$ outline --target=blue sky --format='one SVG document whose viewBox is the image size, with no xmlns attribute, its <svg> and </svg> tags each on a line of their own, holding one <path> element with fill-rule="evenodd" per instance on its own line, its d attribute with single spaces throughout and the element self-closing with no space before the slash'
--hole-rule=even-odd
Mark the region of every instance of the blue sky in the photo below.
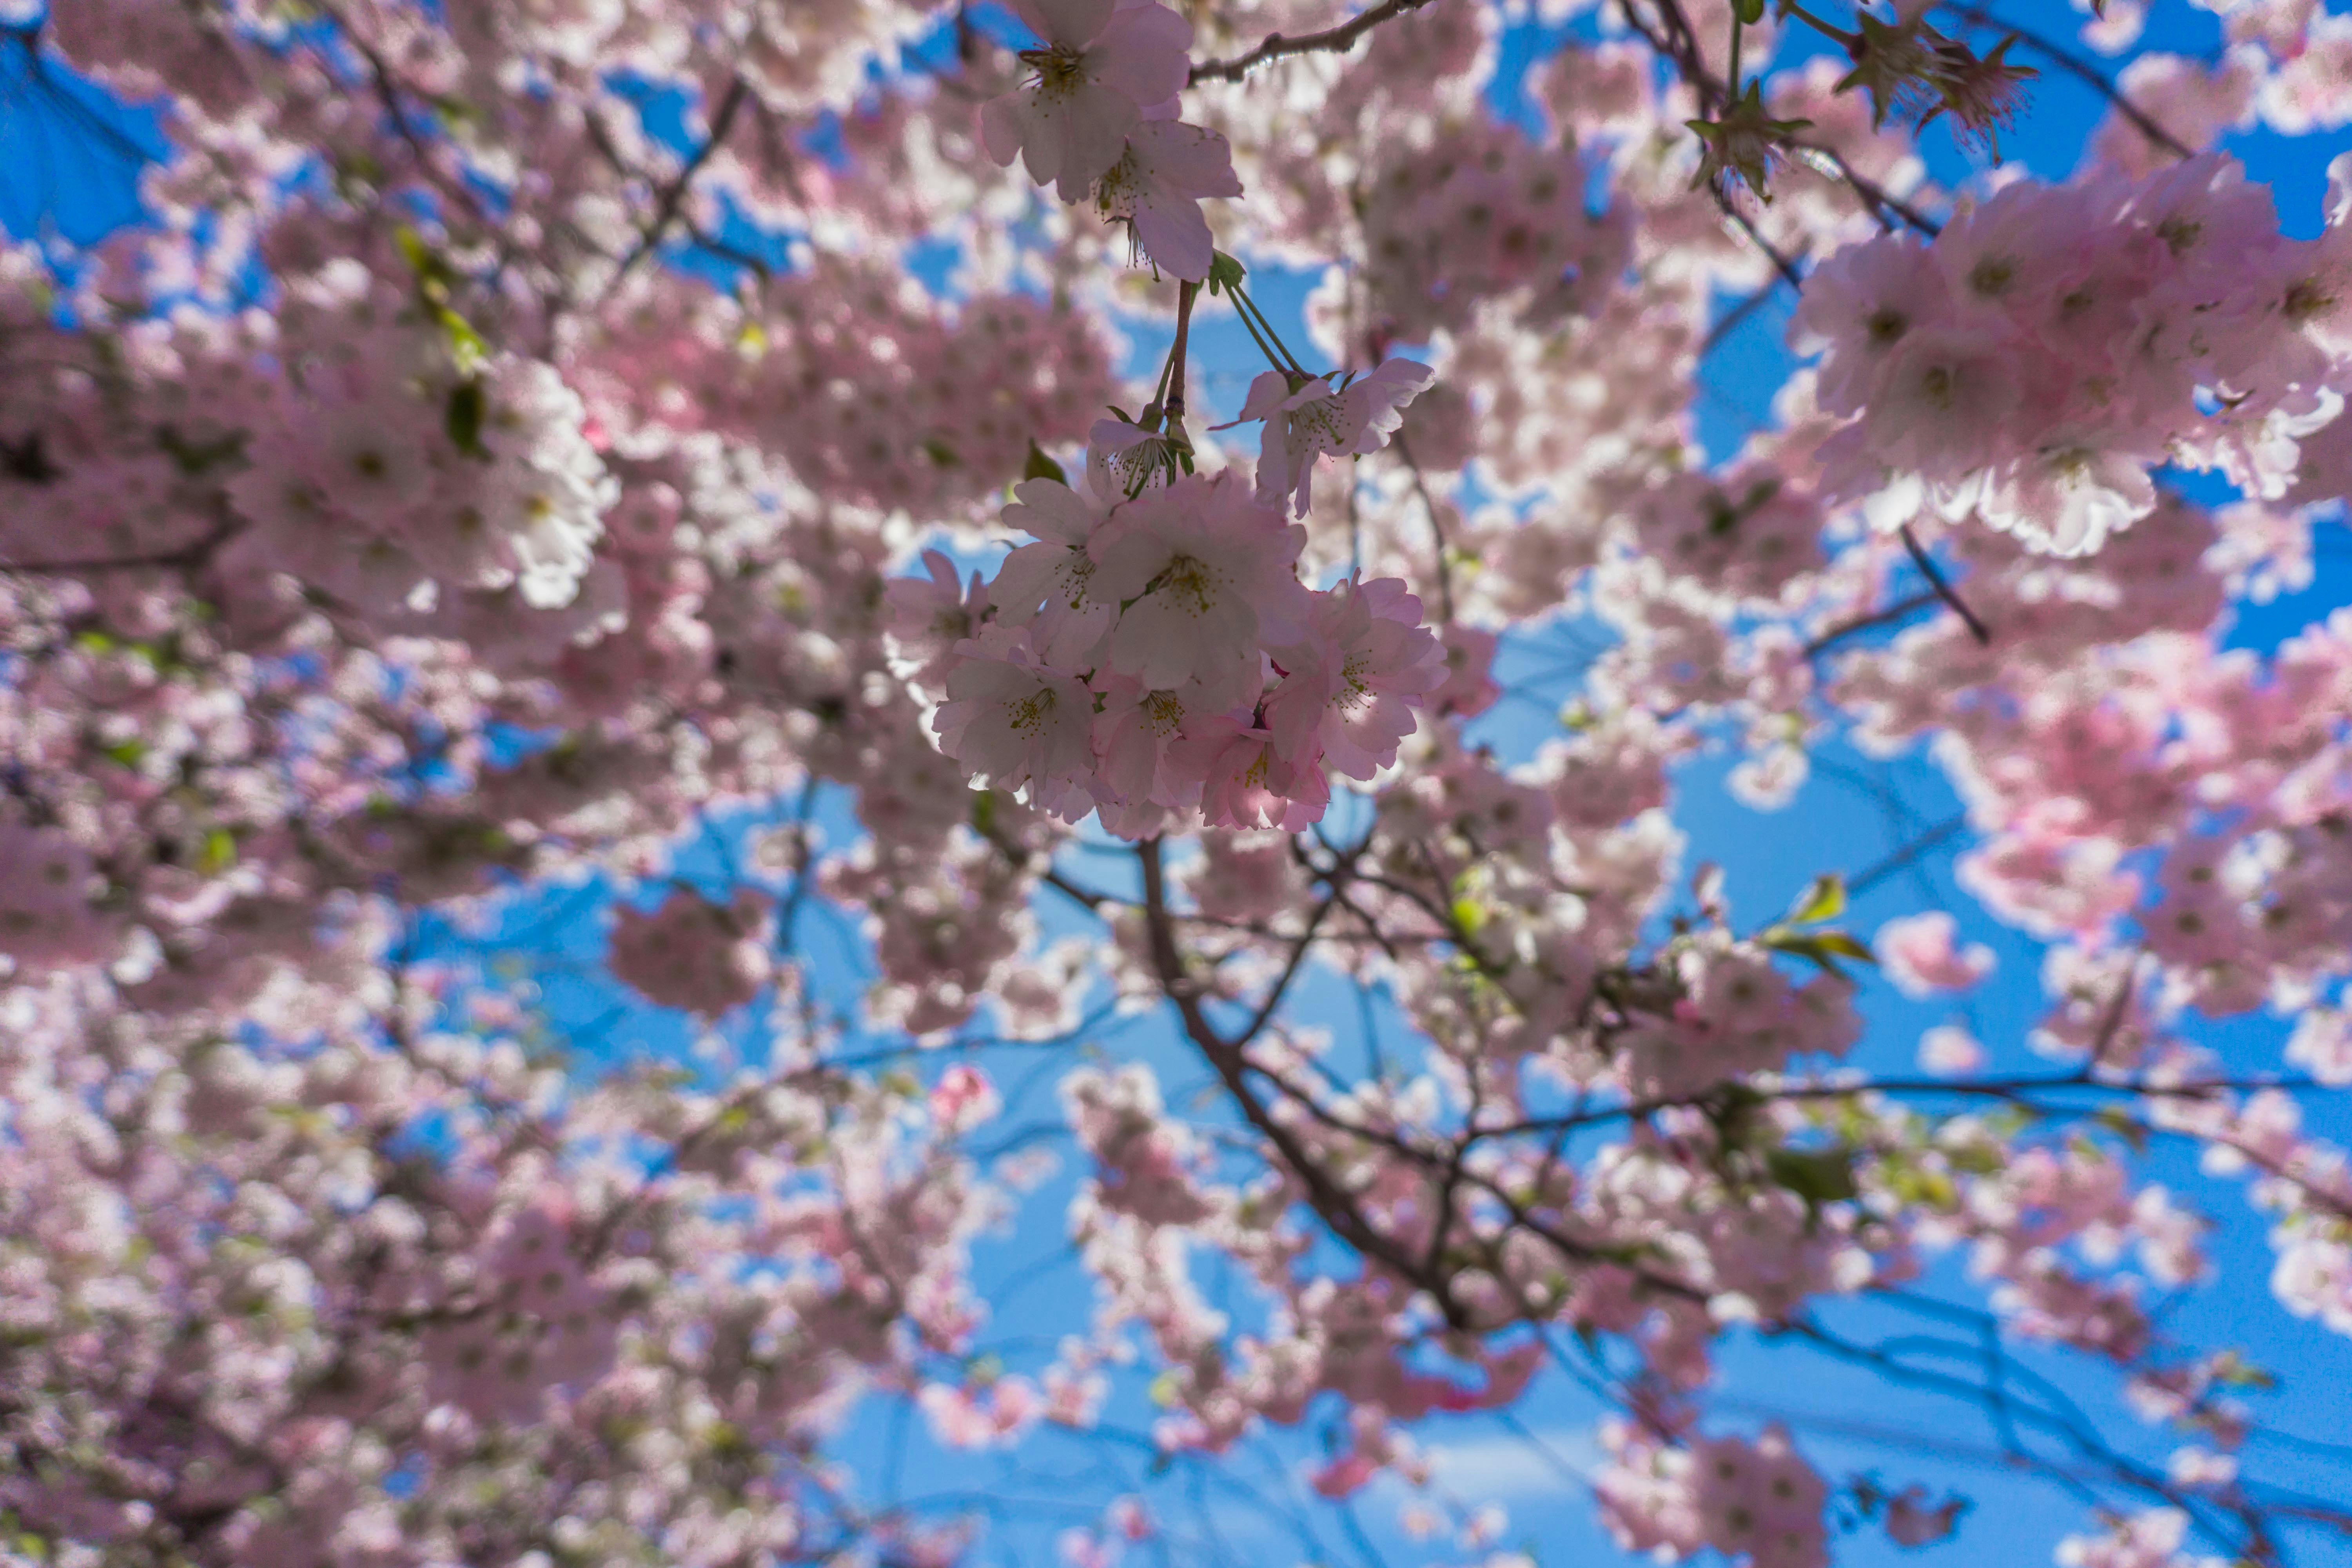
<svg viewBox="0 0 2352 1568">
<path fill-rule="evenodd" d="M 1402 1560 L 1393 1487 L 1375 1488 L 1347 1520 L 1305 1500 L 1302 1474 L 1321 1449 L 1327 1410 L 1297 1432 L 1270 1434 L 1218 1468 L 1178 1463 L 1155 1477 L 1150 1455 L 1112 1436 L 1080 1444 L 1050 1436 L 1013 1457 L 942 1455 L 902 1409 L 876 1401 L 841 1435 L 836 1452 L 870 1478 L 872 1496 L 982 1495 L 1011 1511 L 987 1536 L 982 1562 L 1047 1563 L 1054 1531 L 1087 1521 L 1116 1495 L 1139 1488 L 1192 1543 L 1165 1556 L 1187 1563 L 1221 1541 L 1232 1560 L 1255 1565 Z M 1846 1563 L 2044 1563 L 2056 1537 L 2086 1525 L 2080 1500 L 2003 1472 L 1982 1415 L 1812 1355 L 1736 1338 L 1725 1347 L 1719 1426 L 1790 1418 L 1807 1453 L 1831 1476 L 1872 1468 L 1892 1486 L 1919 1479 L 1979 1499 L 1954 1545 L 1904 1554 L 1865 1531 L 1843 1549 Z M 1959 811 L 1941 773 L 1917 753 L 1883 762 L 1832 744 L 1792 805 L 1767 816 L 1741 807 L 1725 787 L 1731 752 L 1706 753 L 1676 774 L 1676 817 L 1692 837 L 1687 860 L 1720 863 L 1734 906 L 1749 923 L 1777 912 L 1817 873 L 1862 871 Z M 1512 1519 L 1502 1538 L 1549 1565 L 1626 1561 L 1598 1526 L 1580 1479 L 1592 1466 L 1594 1403 L 1566 1378 L 1543 1380 L 1510 1418 L 1447 1418 L 1424 1426 L 1442 1488 L 1467 1503 L 1504 1502 Z M 86 89 L 33 78 L 20 48 L 0 45 L 0 217 L 11 232 L 88 240 L 138 214 L 129 142 L 154 146 L 155 127 Z M 593 884 L 520 896 L 487 937 L 428 923 L 424 945 L 444 954 L 477 952 L 531 978 L 552 1034 L 569 1037 L 584 1070 L 621 1054 L 687 1052 L 692 1037 L 682 1017 L 635 1002 L 600 973 L 606 888 Z M 1994 980 L 1963 1000 L 1916 1004 L 1874 981 L 1863 998 L 1871 1030 L 1855 1060 L 1867 1068 L 1907 1070 L 1922 1029 L 1960 1022 L 1990 1047 L 1993 1071 L 2042 1067 L 2021 1042 L 2042 1008 L 2039 944 L 1983 917 L 1952 878 L 1962 831 L 1858 896 L 1844 922 L 1864 934 L 1894 915 L 1942 907 L 1999 956 Z M 2281 1310 L 2263 1287 L 2271 1258 L 2260 1224 L 2229 1189 L 2207 1188 L 2222 1225 L 2210 1243 L 2227 1284 L 2187 1295 L 2165 1317 L 2167 1329 L 2192 1344 L 2234 1344 L 2288 1380 L 2255 1403 L 2263 1421 L 2317 1441 L 2352 1427 L 2352 1344 Z M 1092 1310 L 1087 1287 L 1068 1257 L 1060 1211 L 1076 1173 L 1066 1166 L 975 1258 L 982 1292 L 998 1305 L 986 1342 L 1009 1365 L 1035 1365 Z M 1782 299 L 1732 332 L 1709 360 L 1698 411 L 1704 446 L 1719 458 L 1759 426 L 1787 369 Z M 2272 184 L 2289 233 L 2315 228 L 2327 160 L 2352 145 L 2352 132 L 2290 141 L 2260 132 L 2231 142 L 2253 178 Z M 2089 89 L 2054 72 L 2038 83 L 2031 112 L 2004 146 L 2039 178 L 2072 173 L 2101 107 Z M 2352 597 L 2352 533 L 2323 530 L 2316 582 L 2307 592 L 2238 611 L 2231 641 L 2263 650 Z M 839 910 L 809 900 L 794 929 L 821 1001 L 850 1016 L 874 972 L 862 937 Z M 1089 1037 L 1089 1051 L 1155 1065 L 1173 1106 L 1216 1116 L 1206 1077 L 1160 1015 L 1145 1015 Z M 2159 1462 L 2171 1445 L 2120 1411 L 2111 1381 L 2068 1357 L 2025 1351 L 2024 1360 L 2067 1390 L 2130 1450 Z M 1201 397 L 1229 417 L 1257 360 L 1232 314 L 1219 308 L 1197 323 Z M 1001 1049 L 982 1054 L 1009 1101 L 1003 1133 L 1054 1121 L 1058 1058 Z M 1550 714 L 1573 690 L 1573 676 L 1539 684 L 1485 721 L 1482 733 L 1507 754 L 1527 754 L 1554 730 Z M 2332 1498 L 2352 1492 L 2347 1467 L 2288 1445 L 2258 1443 L 2251 1456 L 2270 1478 Z M 2284 1023 L 2257 1016 L 2193 1031 L 2233 1065 L 2274 1066 Z M 2205 54 L 2219 38 L 2215 18 L 2180 0 L 2159 0 L 2145 46 Z M 680 851 L 676 874 L 718 884 L 753 823 L 737 816 Z M 1362 1025 L 1354 994 L 1326 977 L 1303 989 L 1298 1015 L 1351 1038 Z M 1559 37 L 1524 26 L 1507 36 L 1495 103 L 1513 113 L 1517 79 Z M 1252 280 L 1259 300 L 1288 330 L 1314 278 L 1262 268 Z M 1538 642 L 1575 639 L 1577 628 L 1550 627 L 1507 650 L 1501 674 L 1517 682 L 1560 660 Z M 1141 1433 L 1155 1415 L 1140 1375 L 1123 1380 L 1109 1414 L 1118 1432 Z M 1124 885 L 1131 868 L 1098 848 L 1066 855 L 1069 874 L 1107 888 Z M 858 832 L 845 796 L 826 789 L 814 803 L 824 841 L 838 849 Z M 1940 131 L 1929 132 L 1926 153 L 1938 180 L 1962 184 L 1973 168 Z M 1037 909 L 1048 935 L 1097 935 L 1093 923 L 1049 891 Z M 2293 1542 L 2299 1564 L 2352 1563 L 2352 1547 L 2306 1534 Z M 2201 1183 L 2174 1150 L 2158 1149 L 2150 1168 L 2179 1189 Z M 1137 329 L 1131 367 L 1149 381 L 1165 342 Z M 2352 1140 L 2352 1115 L 2340 1101 L 2313 1106 L 2319 1127 Z M 1202 1288 L 1248 1321 L 1246 1296 L 1207 1268 Z M 1890 1331 L 1886 1310 L 1857 1306 L 1844 1319 L 1857 1332 Z M 1376 1007 L 1373 1022 L 1394 1046 L 1404 1035 L 1392 1011 Z M 2050 0 L 2003 0 L 2019 17 L 2051 8 Z M 1930 1282 L 1964 1299 L 1966 1287 L 1948 1268 Z M 725 1026 L 747 1044 L 758 1035 L 749 1015 Z"/>
</svg>

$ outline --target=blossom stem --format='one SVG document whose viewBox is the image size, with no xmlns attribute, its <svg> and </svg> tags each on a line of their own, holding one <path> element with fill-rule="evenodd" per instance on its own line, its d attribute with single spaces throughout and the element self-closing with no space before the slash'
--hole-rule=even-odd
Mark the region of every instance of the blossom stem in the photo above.
<svg viewBox="0 0 2352 1568">
<path fill-rule="evenodd" d="M 1168 431 L 1172 436 L 1181 436 L 1185 406 L 1186 358 L 1190 321 L 1198 288 L 1195 282 L 1184 281 L 1180 284 L 1177 323 L 1167 370 L 1169 387 L 1164 406 Z"/>
<path fill-rule="evenodd" d="M 1311 379 L 1310 374 L 1289 350 L 1271 322 L 1244 289 L 1236 283 L 1233 289 L 1238 302 L 1255 316 L 1265 335 L 1259 345 L 1264 349 L 1268 339 L 1274 344 L 1274 350 L 1267 351 L 1269 360 L 1276 370 L 1285 370 Z M 1280 358 L 1275 357 L 1276 350 Z"/>
<path fill-rule="evenodd" d="M 1821 34 L 1850 50 L 1861 41 L 1860 36 L 1825 22 L 1812 15 L 1795 0 L 1780 0 L 1780 12 L 1783 16 L 1791 16 Z"/>
<path fill-rule="evenodd" d="M 1423 469 L 1412 452 L 1403 433 L 1401 429 L 1393 438 L 1395 447 L 1412 473 L 1414 489 L 1427 518 L 1432 536 L 1435 578 L 1439 594 L 1441 614 L 1449 626 L 1454 617 L 1448 542 L 1441 518 L 1428 488 Z"/>
<path fill-rule="evenodd" d="M 1150 416 L 1145 422 L 1145 428 L 1160 429 L 1170 383 L 1177 363 L 1179 353 L 1185 340 L 1181 327 L 1179 336 L 1172 342 L 1152 395 Z"/>
<path fill-rule="evenodd" d="M 1238 81 L 1259 64 L 1309 52 L 1347 52 L 1359 38 L 1373 27 L 1430 4 L 1432 0 L 1384 0 L 1347 22 L 1320 32 L 1286 38 L 1278 32 L 1269 34 L 1258 47 L 1239 58 L 1195 63 L 1190 70 L 1189 85 L 1197 85 L 1205 81 Z"/>
<path fill-rule="evenodd" d="M 1234 296 L 1236 312 L 1242 323 L 1270 364 L 1279 371 L 1286 367 L 1260 332 L 1248 310 L 1242 304 L 1239 289 L 1231 291 Z"/>
</svg>

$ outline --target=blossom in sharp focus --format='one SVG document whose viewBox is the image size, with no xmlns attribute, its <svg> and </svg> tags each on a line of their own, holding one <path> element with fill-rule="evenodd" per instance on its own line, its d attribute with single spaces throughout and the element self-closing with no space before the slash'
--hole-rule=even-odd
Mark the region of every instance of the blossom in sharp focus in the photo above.
<svg viewBox="0 0 2352 1568">
<path fill-rule="evenodd" d="M 1808 119 L 1775 120 L 1767 113 L 1761 99 L 1761 78 L 1750 80 L 1745 94 L 1727 107 L 1720 121 L 1695 119 L 1685 122 L 1700 140 L 1703 159 L 1693 188 L 1717 182 L 1725 172 L 1735 173 L 1760 198 L 1769 201 L 1768 180 L 1772 166 L 1781 158 L 1780 148 L 1792 134 L 1811 125 Z"/>
<path fill-rule="evenodd" d="M 1400 742 L 1415 730 L 1421 701 L 1446 680 L 1444 649 L 1423 623 L 1422 604 L 1399 579 L 1379 579 L 1369 583 L 1343 582 L 1314 600 L 1304 641 L 1272 650 L 1284 679 L 1265 702 L 1265 721 L 1280 755 L 1292 761 L 1319 749 L 1329 767 L 1350 778 L 1367 780 L 1395 761 Z"/>
<path fill-rule="evenodd" d="M 1197 282 L 1207 279 L 1213 258 L 1213 237 L 1199 204 L 1205 197 L 1236 197 L 1243 194 L 1226 139 L 1216 132 L 1171 120 L 1147 120 L 1129 132 L 1123 155 L 1095 183 L 1094 202 L 1104 220 L 1129 223 L 1139 248 L 1156 267 L 1175 278 Z"/>
<path fill-rule="evenodd" d="M 1037 184 L 1055 184 L 1063 201 L 1075 204 L 1120 161 L 1129 139 L 1147 111 L 1173 100 L 1188 79 L 1192 26 L 1174 11 L 1147 0 L 1014 0 L 1017 12 L 1045 44 L 1022 55 L 1023 62 L 1037 74 L 1022 88 L 984 105 L 980 117 L 984 145 L 999 164 L 1009 165 L 1019 156 Z"/>
<path fill-rule="evenodd" d="M 1052 479 L 1026 479 L 1014 489 L 1015 502 L 1003 509 L 1002 521 L 1034 535 L 1035 542 L 1016 547 L 1003 563 L 989 593 L 997 605 L 997 622 L 1011 627 L 1037 623 L 1032 640 L 1045 661 L 1066 668 L 1087 669 L 1116 609 L 1116 599 L 1106 598 L 1095 582 L 1096 564 L 1087 546 L 1108 514 L 1091 497 Z"/>
<path fill-rule="evenodd" d="M 1124 606 L 1108 637 L 1108 666 L 1157 691 L 1198 680 L 1213 707 L 1255 700 L 1262 676 L 1260 644 L 1295 637 L 1307 595 L 1293 572 L 1306 532 L 1253 498 L 1229 473 L 1213 477 L 1191 476 L 1124 504 L 1093 546 L 1097 565 L 1094 592 Z"/>
<path fill-rule="evenodd" d="M 1428 366 L 1408 360 L 1390 359 L 1368 374 L 1335 389 L 1327 376 L 1305 379 L 1272 370 L 1255 378 L 1238 422 L 1265 421 L 1256 490 L 1262 502 L 1277 506 L 1288 496 L 1298 517 L 1307 514 L 1314 463 L 1324 455 L 1356 456 L 1381 449 L 1402 421 L 1403 409 L 1435 378 Z"/>
<path fill-rule="evenodd" d="M 1181 473 L 1192 449 L 1184 437 L 1120 417 L 1097 419 L 1090 429 L 1087 462 L 1087 480 L 1098 495 L 1131 499 L 1151 485 L 1168 483 Z"/>
<path fill-rule="evenodd" d="M 995 787 L 1027 790 L 1033 801 L 1055 800 L 1090 768 L 1094 698 L 1078 677 L 1040 661 L 1023 628 L 992 626 L 961 650 L 964 660 L 947 677 L 948 700 L 932 718 L 943 751 Z"/>
<path fill-rule="evenodd" d="M 1295 833 L 1319 821 L 1330 800 L 1328 778 L 1311 757 L 1286 763 L 1279 754 L 1272 732 L 1234 718 L 1213 718 L 1190 731 L 1181 745 L 1183 773 L 1199 783 L 1199 809 L 1208 826 L 1235 828 L 1277 827 Z"/>
</svg>

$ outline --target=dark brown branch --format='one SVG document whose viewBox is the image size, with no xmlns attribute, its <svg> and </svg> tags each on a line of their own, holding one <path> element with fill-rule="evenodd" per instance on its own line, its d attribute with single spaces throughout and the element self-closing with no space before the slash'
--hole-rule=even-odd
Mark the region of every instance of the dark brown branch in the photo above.
<svg viewBox="0 0 2352 1568">
<path fill-rule="evenodd" d="M 1167 908 L 1160 840 L 1145 840 L 1136 850 L 1144 883 L 1146 928 L 1150 956 L 1162 991 L 1176 1006 L 1187 1036 L 1205 1058 L 1244 1116 L 1298 1178 L 1307 1202 L 1334 1234 L 1404 1280 L 1429 1290 L 1450 1324 L 1465 1326 L 1467 1321 L 1444 1279 L 1425 1279 L 1416 1259 L 1399 1244 L 1371 1226 L 1291 1129 L 1274 1117 L 1248 1083 L 1248 1068 L 1239 1046 L 1217 1033 L 1202 1008 L 1199 988 L 1186 971 Z"/>
<path fill-rule="evenodd" d="M 224 524 L 190 543 L 173 550 L 130 556 L 74 558 L 49 561 L 20 562 L 0 560 L 0 572 L 26 574 L 58 574 L 144 569 L 193 569 L 205 564 L 213 552 L 237 531 L 234 524 Z"/>
<path fill-rule="evenodd" d="M 1448 552 L 1449 547 L 1441 517 L 1426 484 L 1423 471 L 1411 451 L 1403 432 L 1400 429 L 1393 437 L 1393 443 L 1411 471 L 1414 489 L 1426 515 L 1432 536 L 1433 562 L 1442 616 L 1450 625 L 1454 617 L 1454 605 Z"/>
<path fill-rule="evenodd" d="M 1476 1130 L 1475 1142 L 1643 1120 L 1667 1110 L 1720 1108 L 1736 1093 L 1764 1103 L 1833 1100 L 1871 1095 L 1994 1100 L 2042 1112 L 2074 1111 L 2082 1108 L 2050 1105 L 2036 1095 L 2079 1092 L 2145 1099 L 2201 1100 L 2227 1094 L 2262 1091 L 2319 1092 L 2324 1087 L 2310 1079 L 2260 1077 L 2171 1082 L 2095 1076 L 2088 1066 L 2073 1074 L 2024 1076 L 2000 1079 L 1885 1079 L 1788 1084 L 1761 1088 L 1742 1082 L 1717 1084 L 1703 1091 L 1629 1101 L 1562 1116 L 1532 1118 Z"/>
<path fill-rule="evenodd" d="M 1979 645 L 1990 646 L 1990 638 L 1989 628 L 1960 598 L 1921 544 L 1907 522 L 1899 531 L 1902 541 L 1915 565 L 1927 580 L 1935 593 L 1963 622 Z"/>
<path fill-rule="evenodd" d="M 1805 645 L 1803 651 L 1808 658 L 1818 655 L 1850 637 L 1900 620 L 1919 609 L 1938 602 L 1939 595 L 1931 590 L 1911 595 L 1882 608 L 1839 624 Z"/>
<path fill-rule="evenodd" d="M 1432 4 L 1434 0 L 1384 0 L 1347 22 L 1320 32 L 1288 38 L 1278 33 L 1269 34 L 1255 49 L 1230 59 L 1194 63 L 1188 82 L 1192 86 L 1210 81 L 1238 81 L 1256 67 L 1278 59 L 1316 52 L 1345 53 L 1360 37 L 1381 24 Z"/>
<path fill-rule="evenodd" d="M 727 139 L 751 92 L 746 79 L 740 75 L 732 79 L 714 115 L 709 133 L 659 195 L 654 216 L 629 253 L 623 259 L 604 292 L 607 297 L 662 243 L 677 216 L 694 180 Z"/>
</svg>

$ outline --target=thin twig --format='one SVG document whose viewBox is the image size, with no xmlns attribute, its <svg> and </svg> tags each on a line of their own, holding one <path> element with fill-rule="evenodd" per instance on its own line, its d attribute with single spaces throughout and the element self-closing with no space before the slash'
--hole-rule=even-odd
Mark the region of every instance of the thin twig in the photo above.
<svg viewBox="0 0 2352 1568">
<path fill-rule="evenodd" d="M 1788 280 L 1778 272 L 1764 287 L 1751 291 L 1711 327 L 1699 350 L 1699 357 L 1704 358 L 1714 351 L 1770 299 L 1774 292 Z"/>
<path fill-rule="evenodd" d="M 79 574 L 144 569 L 189 569 L 204 565 L 213 552 L 237 531 L 235 524 L 223 524 L 189 543 L 172 550 L 119 557 L 85 557 L 28 563 L 0 560 L 0 572 L 23 574 Z"/>
<path fill-rule="evenodd" d="M 1449 546 L 1439 512 L 1426 484 L 1423 470 L 1412 453 L 1403 433 L 1401 429 L 1393 438 L 1393 443 L 1412 473 L 1413 487 L 1426 514 L 1433 538 L 1433 548 L 1442 616 L 1450 625 L 1454 617 L 1454 595 L 1448 555 Z"/>
<path fill-rule="evenodd" d="M 1359 38 L 1377 26 L 1431 4 L 1434 0 L 1386 0 L 1344 23 L 1321 32 L 1287 38 L 1278 33 L 1269 34 L 1255 50 L 1231 59 L 1194 63 L 1188 82 L 1194 86 L 1206 81 L 1237 81 L 1258 66 L 1278 59 L 1313 52 L 1345 53 Z"/>
<path fill-rule="evenodd" d="M 1969 820 L 1965 813 L 1957 814 L 1929 827 L 1915 838 L 1866 868 L 1845 879 L 1847 897 L 1854 899 L 1884 880 L 1902 871 L 1965 829 Z"/>
<path fill-rule="evenodd" d="M 1805 645 L 1802 652 L 1810 658 L 1827 650 L 1848 637 L 1899 620 L 1916 611 L 1938 601 L 1938 595 L 1931 590 L 1908 596 L 1885 607 L 1839 624 Z"/>
<path fill-rule="evenodd" d="M 1988 8 L 1975 5 L 1951 5 L 1946 8 L 1967 23 L 2009 33 L 2063 70 L 2091 86 L 2151 142 L 2182 160 L 2193 157 L 2196 153 L 2132 100 L 2094 64 L 2056 43 L 1993 15 Z"/>
<path fill-rule="evenodd" d="M 1986 626 L 1960 598 L 1921 544 L 1910 526 L 1906 522 L 1900 530 L 1900 536 L 1914 563 L 1929 583 L 1937 596 L 1958 615 L 1979 644 L 1989 646 L 1991 635 Z"/>
<path fill-rule="evenodd" d="M 1801 291 L 1805 279 L 1799 260 L 1788 255 L 1769 239 L 1718 182 L 1709 182 L 1708 188 L 1721 211 L 1739 227 L 1769 258 L 1781 278 L 1793 289 Z"/>
<path fill-rule="evenodd" d="M 658 247 L 676 220 L 693 181 L 726 140 L 750 93 L 749 82 L 739 74 L 730 82 L 712 119 L 710 132 L 660 195 L 653 218 L 621 263 L 604 292 L 607 299 L 635 268 Z"/>
</svg>

